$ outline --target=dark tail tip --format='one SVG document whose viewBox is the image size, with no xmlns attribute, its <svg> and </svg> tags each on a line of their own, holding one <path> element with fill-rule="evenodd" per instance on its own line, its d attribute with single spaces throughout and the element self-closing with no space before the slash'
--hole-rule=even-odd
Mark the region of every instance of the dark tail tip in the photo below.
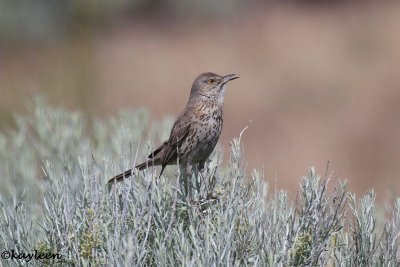
<svg viewBox="0 0 400 267">
<path fill-rule="evenodd" d="M 111 184 L 119 182 L 121 182 L 126 178 L 128 178 L 132 176 L 133 174 L 133 169 L 130 169 L 108 180 L 107 184 Z M 143 163 L 138 165 L 134 168 L 140 171 L 145 169 L 149 166 L 149 162 L 145 162 Z"/>
<path fill-rule="evenodd" d="M 135 169 L 138 169 L 140 171 L 145 169 L 148 168 L 149 165 L 150 167 L 149 162 L 145 162 L 143 163 L 142 163 L 136 166 Z"/>
<path fill-rule="evenodd" d="M 126 178 L 130 178 L 128 177 L 132 176 L 132 169 L 128 170 L 108 180 L 107 184 L 110 184 L 120 182 L 124 180 Z"/>
</svg>

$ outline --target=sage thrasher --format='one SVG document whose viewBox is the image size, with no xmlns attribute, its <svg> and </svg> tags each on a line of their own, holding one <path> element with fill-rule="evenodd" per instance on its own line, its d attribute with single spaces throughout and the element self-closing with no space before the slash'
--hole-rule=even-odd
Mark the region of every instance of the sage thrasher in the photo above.
<svg viewBox="0 0 400 267">
<path fill-rule="evenodd" d="M 167 165 L 179 164 L 185 171 L 185 174 L 190 177 L 192 173 L 192 166 L 196 166 L 198 170 L 203 171 L 205 163 L 208 158 L 214 149 L 217 143 L 221 133 L 223 122 L 223 112 L 224 94 L 227 82 L 240 77 L 236 74 L 232 74 L 223 76 L 208 72 L 200 75 L 196 78 L 192 86 L 188 102 L 184 110 L 180 115 L 174 124 L 168 140 L 150 154 L 147 161 L 136 166 L 135 169 L 142 170 L 152 166 L 161 165 L 160 177 Z M 112 183 L 116 181 L 120 181 L 132 175 L 134 169 L 130 169 L 110 179 L 107 183 Z"/>
</svg>

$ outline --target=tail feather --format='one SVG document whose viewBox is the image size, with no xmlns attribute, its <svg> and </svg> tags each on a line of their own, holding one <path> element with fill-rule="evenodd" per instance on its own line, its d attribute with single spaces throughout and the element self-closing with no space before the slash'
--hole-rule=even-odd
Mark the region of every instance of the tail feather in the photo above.
<svg viewBox="0 0 400 267">
<path fill-rule="evenodd" d="M 110 179 L 109 179 L 107 183 L 110 184 L 118 182 L 122 182 L 123 180 L 132 176 L 135 168 L 136 169 L 140 171 L 152 166 L 159 165 L 158 162 L 153 159 L 151 159 L 147 161 L 138 165 L 133 169 L 130 169 Z"/>
<path fill-rule="evenodd" d="M 140 171 L 152 166 L 153 166 L 152 161 L 154 160 L 151 160 L 144 162 L 136 166 L 135 169 L 138 169 Z"/>
<path fill-rule="evenodd" d="M 110 179 L 109 179 L 107 183 L 110 184 L 117 182 L 121 182 L 122 181 L 126 178 L 130 178 L 128 177 L 132 176 L 133 169 L 130 169 L 126 171 Z"/>
</svg>

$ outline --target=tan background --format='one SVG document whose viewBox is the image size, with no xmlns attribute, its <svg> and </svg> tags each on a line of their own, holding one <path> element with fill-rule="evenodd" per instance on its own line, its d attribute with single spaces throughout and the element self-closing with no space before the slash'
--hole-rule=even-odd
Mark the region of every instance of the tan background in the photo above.
<svg viewBox="0 0 400 267">
<path fill-rule="evenodd" d="M 92 1 L 86 6 L 74 6 L 66 23 L 53 24 L 35 32 L 28 27 L 3 22 L 1 29 L 0 62 L 0 129 L 4 131 L 13 125 L 12 114 L 26 112 L 25 104 L 37 93 L 45 94 L 51 103 L 73 109 L 79 109 L 94 117 L 106 117 L 126 108 L 146 107 L 154 118 L 170 115 L 177 116 L 185 104 L 192 81 L 200 72 L 211 71 L 221 74 L 236 73 L 242 77 L 231 83 L 226 93 L 224 130 L 222 141 L 227 152 L 231 138 L 237 137 L 245 126 L 250 125 L 243 139 L 248 168 L 262 168 L 268 180 L 280 188 L 296 189 L 301 175 L 306 174 L 308 166 L 315 165 L 322 174 L 329 159 L 337 176 L 350 179 L 350 188 L 361 194 L 374 186 L 380 199 L 400 194 L 400 121 L 400 3 L 381 1 L 377 4 L 352 2 L 318 3 L 313 1 L 260 4 L 256 1 L 244 2 L 236 1 L 216 7 L 207 1 L 208 6 L 194 6 L 175 1 L 152 1 L 163 5 L 140 4 L 122 5 L 107 13 Z"/>
</svg>

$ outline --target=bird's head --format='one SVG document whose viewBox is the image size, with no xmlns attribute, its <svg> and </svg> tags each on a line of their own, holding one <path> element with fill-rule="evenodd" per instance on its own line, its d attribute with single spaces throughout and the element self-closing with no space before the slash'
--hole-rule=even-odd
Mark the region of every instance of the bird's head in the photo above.
<svg viewBox="0 0 400 267">
<path fill-rule="evenodd" d="M 223 103 L 223 98 L 226 84 L 230 81 L 239 78 L 239 76 L 235 74 L 231 74 L 223 76 L 214 73 L 208 72 L 199 75 L 195 80 L 193 84 L 191 89 L 190 98 L 200 97 L 204 97 L 216 101 L 222 101 Z"/>
</svg>

